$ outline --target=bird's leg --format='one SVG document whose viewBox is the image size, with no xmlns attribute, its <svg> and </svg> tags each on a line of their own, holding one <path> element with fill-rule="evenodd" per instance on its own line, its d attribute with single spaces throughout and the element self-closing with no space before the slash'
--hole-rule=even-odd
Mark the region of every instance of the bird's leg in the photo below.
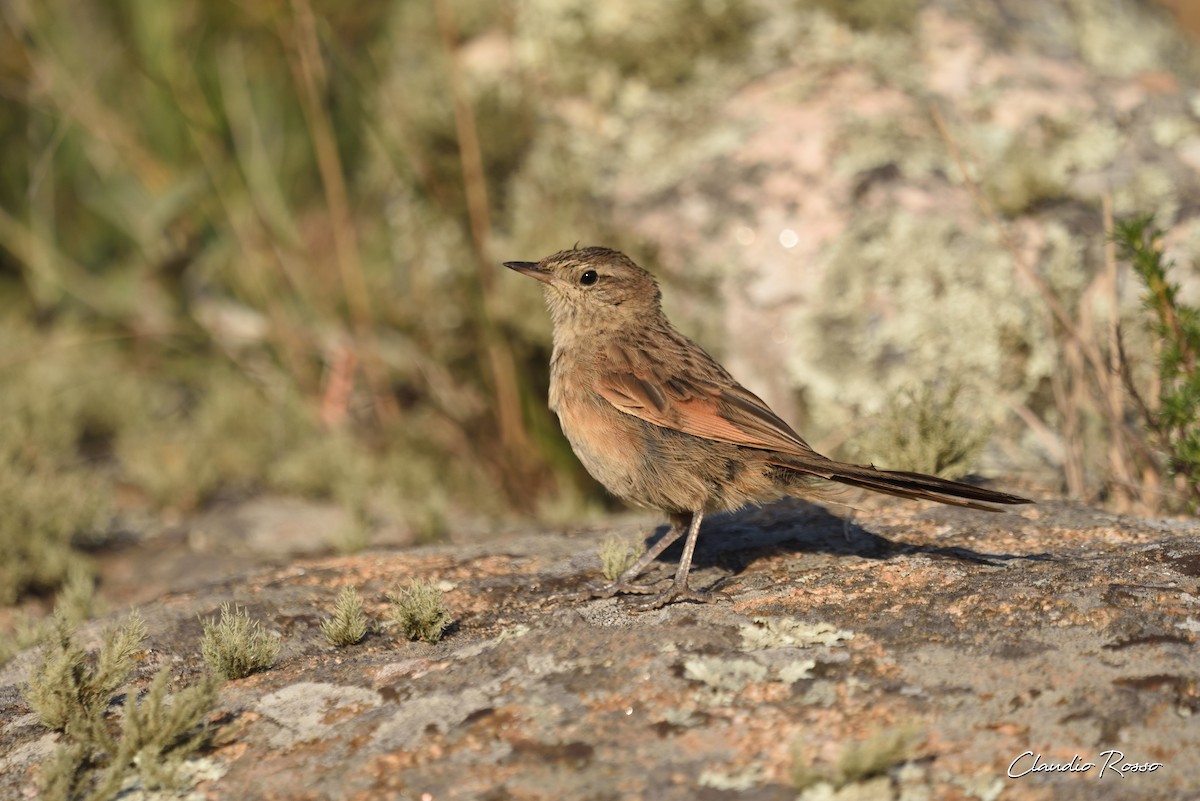
<svg viewBox="0 0 1200 801">
<path fill-rule="evenodd" d="M 631 583 L 667 548 L 684 533 L 689 518 L 687 514 L 671 514 L 671 529 L 642 555 L 635 564 L 626 570 L 614 581 L 584 593 L 584 597 L 599 598 L 608 598 L 621 593 L 640 594 L 649 594 L 654 592 L 655 588 L 648 585 Z"/>
<path fill-rule="evenodd" d="M 688 584 L 688 576 L 703 515 L 703 510 L 698 510 L 693 513 L 683 551 L 672 586 L 662 593 L 635 607 L 642 611 L 654 610 L 674 601 L 688 600 L 705 603 L 715 600 L 722 594 L 692 590 Z"/>
</svg>

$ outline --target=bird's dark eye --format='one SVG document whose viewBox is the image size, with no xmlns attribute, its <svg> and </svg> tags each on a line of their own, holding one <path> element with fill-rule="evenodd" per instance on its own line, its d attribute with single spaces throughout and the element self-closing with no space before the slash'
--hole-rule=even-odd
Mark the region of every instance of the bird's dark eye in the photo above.
<svg viewBox="0 0 1200 801">
<path fill-rule="evenodd" d="M 579 280 L 582 285 L 589 286 L 595 284 L 598 280 L 598 275 L 596 271 L 589 269 L 582 274 Z"/>
</svg>

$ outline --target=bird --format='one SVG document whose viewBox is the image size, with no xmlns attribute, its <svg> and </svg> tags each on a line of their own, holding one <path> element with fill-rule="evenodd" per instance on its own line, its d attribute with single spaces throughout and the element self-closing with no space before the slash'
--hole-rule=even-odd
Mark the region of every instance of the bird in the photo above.
<svg viewBox="0 0 1200 801">
<path fill-rule="evenodd" d="M 996 506 L 1033 503 L 1027 498 L 915 472 L 892 471 L 834 460 L 817 452 L 760 398 L 744 387 L 701 347 L 675 329 L 662 310 L 660 286 L 652 275 L 620 251 L 604 247 L 574 247 L 536 261 L 507 261 L 504 266 L 541 282 L 552 323 L 549 404 L 574 452 L 588 473 L 616 497 L 632 505 L 662 510 L 670 519 L 671 529 L 616 579 L 586 594 L 599 599 L 627 593 L 653 596 L 635 608 L 648 610 L 683 601 L 710 602 L 720 594 L 693 589 L 687 580 L 704 516 L 790 496 L 811 497 L 818 486 L 830 482 L 892 495 L 988 511 L 1001 511 Z M 664 590 L 634 581 L 666 548 L 687 534 L 672 584 Z"/>
</svg>

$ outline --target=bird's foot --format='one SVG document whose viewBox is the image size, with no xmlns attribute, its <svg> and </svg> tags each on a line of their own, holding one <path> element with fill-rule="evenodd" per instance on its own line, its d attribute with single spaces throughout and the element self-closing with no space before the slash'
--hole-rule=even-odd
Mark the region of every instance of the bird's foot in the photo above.
<svg viewBox="0 0 1200 801">
<path fill-rule="evenodd" d="M 717 591 L 701 591 L 692 589 L 686 582 L 682 583 L 675 582 L 669 589 L 641 603 L 633 605 L 637 611 L 649 611 L 658 609 L 668 604 L 681 601 L 691 601 L 699 603 L 711 603 L 721 600 L 728 600 L 729 596 L 725 593 Z"/>
</svg>

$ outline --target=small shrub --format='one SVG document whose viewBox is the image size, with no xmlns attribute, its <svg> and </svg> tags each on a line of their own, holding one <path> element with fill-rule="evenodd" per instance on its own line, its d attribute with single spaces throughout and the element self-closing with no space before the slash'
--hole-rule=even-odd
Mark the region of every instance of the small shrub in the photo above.
<svg viewBox="0 0 1200 801">
<path fill-rule="evenodd" d="M 391 603 L 391 617 L 409 640 L 421 640 L 431 643 L 437 642 L 452 622 L 441 591 L 432 584 L 413 579 L 409 586 L 389 596 Z"/>
<path fill-rule="evenodd" d="M 644 547 L 637 544 L 632 543 L 614 534 L 605 538 L 599 549 L 599 555 L 603 576 L 610 581 L 614 581 L 633 565 L 644 552 Z"/>
<path fill-rule="evenodd" d="M 339 647 L 343 647 L 355 644 L 361 641 L 368 631 L 368 621 L 364 613 L 361 600 L 354 587 L 348 585 L 340 591 L 335 601 L 333 614 L 321 622 L 321 630 L 330 644 Z"/>
<path fill-rule="evenodd" d="M 221 607 L 219 619 L 203 620 L 202 656 L 205 662 L 214 673 L 227 679 L 239 679 L 269 667 L 273 664 L 280 648 L 279 641 L 264 630 L 260 621 L 251 620 L 246 610 L 224 602 Z"/>
</svg>

